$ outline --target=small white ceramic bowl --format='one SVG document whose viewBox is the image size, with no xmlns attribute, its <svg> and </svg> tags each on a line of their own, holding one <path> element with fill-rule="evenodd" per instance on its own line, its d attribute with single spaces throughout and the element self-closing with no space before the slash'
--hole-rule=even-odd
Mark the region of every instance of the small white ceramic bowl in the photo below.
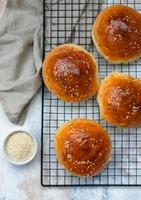
<svg viewBox="0 0 141 200">
<path fill-rule="evenodd" d="M 17 130 L 15 131 L 14 131 L 9 134 L 8 135 L 5 139 L 4 142 L 3 147 L 4 153 L 8 161 L 13 164 L 18 165 L 24 165 L 28 163 L 33 160 L 37 152 L 37 142 L 34 136 L 28 132 L 24 130 Z M 15 161 L 10 158 L 7 152 L 6 146 L 7 144 L 8 139 L 14 134 L 21 132 L 28 134 L 29 135 L 30 135 L 33 140 L 35 144 L 34 152 L 33 153 L 30 158 L 24 161 Z"/>
</svg>

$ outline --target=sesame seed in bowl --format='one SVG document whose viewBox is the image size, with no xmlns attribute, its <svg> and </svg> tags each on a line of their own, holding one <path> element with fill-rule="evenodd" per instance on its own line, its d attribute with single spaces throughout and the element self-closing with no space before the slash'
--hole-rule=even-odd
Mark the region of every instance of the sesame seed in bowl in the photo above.
<svg viewBox="0 0 141 200">
<path fill-rule="evenodd" d="M 16 131 L 9 134 L 6 138 L 4 142 L 4 151 L 7 158 L 10 162 L 17 165 L 21 165 L 29 163 L 35 156 L 37 151 L 37 143 L 34 137 L 34 136 L 29 133 L 25 131 L 23 131 L 19 130 L 21 131 Z"/>
</svg>

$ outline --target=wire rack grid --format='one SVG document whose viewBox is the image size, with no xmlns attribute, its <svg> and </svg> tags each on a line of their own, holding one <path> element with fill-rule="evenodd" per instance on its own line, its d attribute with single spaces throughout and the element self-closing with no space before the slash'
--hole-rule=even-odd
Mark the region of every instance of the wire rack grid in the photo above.
<svg viewBox="0 0 141 200">
<path fill-rule="evenodd" d="M 126 129 L 118 128 L 111 126 L 104 121 L 101 120 L 99 114 L 99 109 L 95 97 L 84 102 L 72 104 L 73 103 L 66 103 L 58 99 L 49 92 L 47 90 L 43 84 L 42 101 L 42 135 L 41 142 L 42 140 L 41 155 L 41 184 L 44 186 L 75 186 L 98 185 L 130 185 L 134 186 L 141 185 L 141 128 Z M 110 5 L 117 4 L 125 4 L 130 6 L 139 11 L 141 11 L 141 0 L 74 0 L 44 0 L 44 45 L 44 54 L 51 51 L 51 49 L 61 44 L 68 43 L 73 43 L 81 45 L 94 55 L 97 61 L 99 68 L 99 77 L 102 79 L 114 70 L 127 73 L 135 77 L 141 77 L 141 60 L 136 61 L 125 65 L 113 65 L 106 62 L 97 52 L 91 38 L 91 27 L 96 17 L 101 10 Z M 54 135 L 58 127 L 67 121 L 73 118 L 78 118 L 80 117 L 84 117 L 96 120 L 98 122 L 105 128 L 110 135 L 113 148 L 111 160 L 106 168 L 102 173 L 95 177 L 87 178 L 81 178 L 73 176 L 64 170 L 63 167 L 58 164 L 54 150 Z"/>
</svg>

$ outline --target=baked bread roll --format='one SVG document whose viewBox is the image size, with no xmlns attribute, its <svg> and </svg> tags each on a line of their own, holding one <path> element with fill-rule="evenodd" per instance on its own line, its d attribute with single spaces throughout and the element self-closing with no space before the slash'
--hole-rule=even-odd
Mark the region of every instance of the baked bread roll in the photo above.
<svg viewBox="0 0 141 200">
<path fill-rule="evenodd" d="M 131 8 L 123 5 L 115 5 L 107 8 L 98 15 L 96 19 L 92 28 L 92 37 L 95 44 L 100 54 L 107 60 L 112 63 L 127 63 L 134 60 L 138 59 L 141 55 L 141 16 L 138 12 Z"/>
<path fill-rule="evenodd" d="M 56 154 L 59 162 L 63 165 L 66 170 L 70 171 L 73 175 L 86 177 L 89 176 L 95 176 L 101 172 L 105 167 L 109 160 L 111 153 L 111 142 L 109 136 L 103 128 L 98 124 L 94 121 L 86 119 L 74 119 L 64 124 L 57 132 L 55 138 L 55 144 Z"/>
<path fill-rule="evenodd" d="M 136 127 L 140 125 L 141 123 L 141 81 L 140 79 L 136 79 L 125 74 L 117 73 L 114 72 L 104 79 L 100 85 L 97 98 L 100 108 L 100 112 L 101 118 L 105 119 L 108 122 L 113 125 L 121 127 Z"/>
<path fill-rule="evenodd" d="M 43 71 L 42 69 L 43 79 L 45 84 L 48 89 L 55 95 L 59 98 L 67 102 L 79 102 L 87 99 L 94 95 L 97 91 L 98 87 L 98 74 L 96 62 L 93 56 L 80 46 L 72 44 L 65 44 L 57 47 L 50 52 L 46 57 L 43 63 Z"/>
</svg>

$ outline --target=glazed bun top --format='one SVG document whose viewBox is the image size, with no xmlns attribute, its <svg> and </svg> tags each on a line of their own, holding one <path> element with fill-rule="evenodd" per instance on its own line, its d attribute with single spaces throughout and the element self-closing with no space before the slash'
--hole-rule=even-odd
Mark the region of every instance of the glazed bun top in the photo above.
<svg viewBox="0 0 141 200">
<path fill-rule="evenodd" d="M 59 98 L 65 101 L 70 102 L 78 102 L 89 98 L 95 94 L 98 88 L 98 81 L 97 66 L 94 57 L 83 48 L 80 46 L 72 44 L 65 44 L 57 47 L 50 52 L 46 57 L 43 64 L 43 77 L 45 85 L 47 86 L 49 90 Z"/>
<path fill-rule="evenodd" d="M 73 174 L 79 176 L 94 176 L 101 172 L 105 167 L 108 161 L 111 154 L 111 142 L 109 137 L 105 130 L 98 124 L 94 121 L 86 119 L 74 119 L 64 124 L 57 132 L 55 139 L 55 144 L 57 157 L 60 163 L 68 170 Z"/>
<path fill-rule="evenodd" d="M 95 44 L 98 50 L 109 62 L 114 63 L 126 63 L 130 61 L 134 60 L 140 57 L 141 55 L 141 16 L 138 12 L 131 8 L 123 5 L 115 5 L 107 8 L 99 14 L 94 23 L 92 30 L 92 36 Z"/>
<path fill-rule="evenodd" d="M 100 108 L 101 117 L 111 124 L 121 127 L 135 127 L 141 125 L 141 80 L 136 79 L 125 74 L 117 73 L 112 73 L 102 81 L 98 93 L 98 100 Z"/>
</svg>

